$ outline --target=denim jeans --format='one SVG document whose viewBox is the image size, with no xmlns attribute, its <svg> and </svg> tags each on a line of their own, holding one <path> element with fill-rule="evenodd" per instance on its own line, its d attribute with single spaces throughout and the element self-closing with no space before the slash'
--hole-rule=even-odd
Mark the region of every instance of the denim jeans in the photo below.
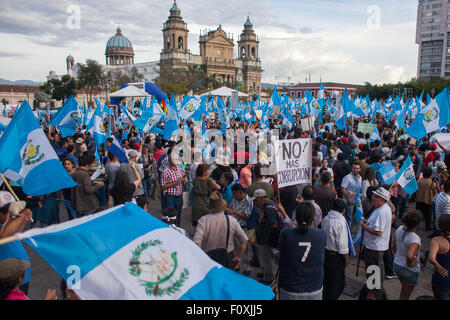
<svg viewBox="0 0 450 320">
<path fill-rule="evenodd" d="M 268 244 L 265 245 L 257 247 L 258 255 L 260 259 L 260 265 L 264 276 L 263 280 L 268 282 L 274 280 L 275 272 L 275 260 L 274 251 L 272 247 Z"/>
<path fill-rule="evenodd" d="M 319 293 L 319 294 L 311 296 L 302 296 L 292 295 L 280 289 L 279 294 L 279 299 L 282 300 L 322 300 L 322 292 Z"/>
<path fill-rule="evenodd" d="M 148 201 L 149 200 L 151 195 L 152 189 L 151 177 L 148 177 L 141 181 L 143 186 L 145 199 Z"/>
<path fill-rule="evenodd" d="M 180 222 L 182 209 L 183 201 L 183 197 L 181 196 L 174 196 L 164 195 L 164 209 L 169 208 L 175 208 L 177 212 L 177 221 Z"/>
<path fill-rule="evenodd" d="M 356 208 L 354 204 L 351 204 L 347 203 L 346 205 L 345 214 L 345 218 L 350 229 L 351 231 L 352 229 L 352 223 L 354 216 L 355 212 L 355 208 Z"/>
<path fill-rule="evenodd" d="M 107 206 L 107 202 L 108 198 L 105 186 L 103 186 L 95 192 L 96 195 L 99 202 L 99 207 L 104 208 Z"/>
<path fill-rule="evenodd" d="M 447 301 L 449 298 L 450 292 L 445 288 L 441 285 L 435 282 L 432 282 L 432 288 L 434 296 L 437 300 L 442 300 Z"/>
</svg>

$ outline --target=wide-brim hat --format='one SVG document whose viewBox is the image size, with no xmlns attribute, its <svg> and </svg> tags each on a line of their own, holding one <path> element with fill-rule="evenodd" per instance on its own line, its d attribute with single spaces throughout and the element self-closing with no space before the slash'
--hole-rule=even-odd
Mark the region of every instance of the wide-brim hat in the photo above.
<svg viewBox="0 0 450 320">
<path fill-rule="evenodd" d="M 227 158 L 223 156 L 221 157 L 219 157 L 215 159 L 215 163 L 218 165 L 223 166 L 229 166 L 229 162 Z"/>
<path fill-rule="evenodd" d="M 223 199 L 222 195 L 217 191 L 213 191 L 209 197 L 209 202 L 207 206 L 208 210 L 212 213 L 217 213 L 222 212 L 226 209 L 228 205 L 227 201 Z"/>
<path fill-rule="evenodd" d="M 83 138 L 79 137 L 80 138 L 77 138 L 75 142 L 78 144 L 82 144 L 84 142 Z"/>
<path fill-rule="evenodd" d="M 390 195 L 389 191 L 382 187 L 381 187 L 374 191 L 373 190 L 373 194 L 378 196 L 378 197 L 382 198 L 387 201 L 391 200 L 390 199 Z"/>
<path fill-rule="evenodd" d="M 21 260 L 17 258 L 8 258 L 1 261 L 0 262 L 0 281 L 11 281 L 16 279 L 24 273 L 30 266 L 30 262 L 26 260 Z"/>
</svg>

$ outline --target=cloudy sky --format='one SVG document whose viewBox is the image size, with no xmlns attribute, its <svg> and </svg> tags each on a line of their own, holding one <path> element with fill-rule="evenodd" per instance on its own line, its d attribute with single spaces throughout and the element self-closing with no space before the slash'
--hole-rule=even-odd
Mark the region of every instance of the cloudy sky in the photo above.
<svg viewBox="0 0 450 320">
<path fill-rule="evenodd" d="M 311 81 L 329 81 L 361 84 L 365 82 L 378 83 L 405 81 L 416 76 L 418 47 L 415 43 L 417 4 L 416 0 L 261 0 L 177 0 L 184 20 L 189 26 L 189 48 L 195 54 L 199 53 L 198 41 L 200 30 L 216 29 L 220 23 L 225 31 L 233 34 L 236 41 L 241 32 L 248 12 L 260 41 L 260 54 L 264 71 L 263 82 L 275 83 L 279 81 L 303 82 L 311 75 Z M 105 63 L 104 53 L 107 40 L 114 35 L 119 23 L 124 35 L 132 41 L 135 53 L 135 62 L 158 61 L 163 42 L 161 29 L 168 16 L 173 0 L 52 0 L 48 1 L 16 0 L 3 3 L 0 13 L 0 78 L 11 80 L 26 80 L 43 81 L 51 69 L 60 74 L 65 73 L 65 58 L 71 53 L 77 62 L 83 62 L 87 59 L 94 59 L 101 63 Z"/>
</svg>

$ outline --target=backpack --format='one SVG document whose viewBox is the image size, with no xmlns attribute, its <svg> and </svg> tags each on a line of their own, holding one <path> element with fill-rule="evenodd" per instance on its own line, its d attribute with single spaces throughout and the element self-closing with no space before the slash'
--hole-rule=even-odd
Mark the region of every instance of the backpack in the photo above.
<svg viewBox="0 0 450 320">
<path fill-rule="evenodd" d="M 227 252 L 230 229 L 229 224 L 229 218 L 226 214 L 227 228 L 226 244 L 225 248 L 220 248 L 212 250 L 206 252 L 211 259 L 225 267 L 230 269 L 234 268 L 233 267 L 232 257 L 231 254 Z"/>
<path fill-rule="evenodd" d="M 280 231 L 279 222 L 279 221 L 278 222 L 278 228 L 276 229 L 272 229 L 270 223 L 265 219 L 264 218 L 264 213 L 262 213 L 260 222 L 257 226 L 255 231 L 258 244 L 263 245 L 270 244 L 272 247 L 277 248 L 278 246 L 278 239 Z M 271 205 L 267 206 L 270 207 L 278 211 L 278 207 Z M 279 220 L 279 216 L 278 214 L 277 216 L 278 220 Z"/>
<path fill-rule="evenodd" d="M 247 229 L 250 230 L 254 229 L 258 226 L 259 222 L 259 213 L 255 205 L 253 208 L 248 220 L 247 221 Z"/>
</svg>

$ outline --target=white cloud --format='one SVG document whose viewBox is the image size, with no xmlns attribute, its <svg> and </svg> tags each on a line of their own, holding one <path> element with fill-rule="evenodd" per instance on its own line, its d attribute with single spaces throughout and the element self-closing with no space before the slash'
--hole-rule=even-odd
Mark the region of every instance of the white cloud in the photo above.
<svg viewBox="0 0 450 320">
<path fill-rule="evenodd" d="M 177 2 L 189 30 L 189 46 L 192 53 L 199 54 L 198 41 L 200 29 L 216 29 L 220 23 L 225 31 L 233 34 L 235 42 L 241 32 L 248 12 L 260 41 L 260 56 L 264 70 L 263 81 L 274 83 L 275 75 L 303 82 L 310 72 L 314 81 L 318 81 L 321 74 L 323 81 L 358 83 L 367 81 L 373 83 L 404 81 L 416 75 L 417 47 L 415 40 L 415 21 L 411 13 L 414 6 L 408 5 L 408 23 L 402 15 L 402 22 L 392 22 L 386 1 L 381 2 L 382 21 L 380 30 L 368 30 L 366 26 L 366 4 L 356 2 L 331 8 L 331 1 L 317 1 L 308 3 L 308 10 L 297 10 L 293 2 L 286 3 L 269 0 L 252 0 L 244 2 L 240 0 L 221 1 L 217 0 L 185 0 Z M 69 30 L 65 27 L 68 14 L 66 10 L 73 2 L 65 0 L 40 3 L 29 0 L 19 0 L 8 2 L 0 16 L 0 40 L 8 46 L 3 50 L 9 54 L 0 54 L 1 77 L 13 80 L 24 78 L 42 82 L 50 69 L 60 73 L 65 72 L 65 58 L 70 52 L 79 63 L 89 58 L 105 63 L 104 49 L 107 41 L 114 33 L 119 23 L 124 34 L 133 42 L 136 62 L 157 61 L 163 44 L 161 28 L 168 16 L 172 1 L 131 1 L 113 0 L 92 2 L 85 0 L 78 0 L 81 10 L 81 30 Z M 399 8 L 404 8 L 404 1 L 392 1 L 392 12 L 400 13 Z M 324 13 L 328 16 L 335 10 L 336 19 L 319 19 Z M 359 17 L 359 21 L 353 21 L 353 17 Z M 11 55 L 17 51 L 17 58 Z M 338 24 L 345 20 L 345 24 Z"/>
</svg>

